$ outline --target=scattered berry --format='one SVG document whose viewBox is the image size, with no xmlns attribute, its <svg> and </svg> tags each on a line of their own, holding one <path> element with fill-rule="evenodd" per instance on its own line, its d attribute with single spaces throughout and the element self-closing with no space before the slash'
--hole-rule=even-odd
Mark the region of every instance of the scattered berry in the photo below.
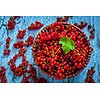
<svg viewBox="0 0 100 100">
<path fill-rule="evenodd" d="M 0 83 L 7 83 L 6 74 L 6 70 L 4 66 L 1 66 L 0 69 Z"/>
<path fill-rule="evenodd" d="M 95 66 L 91 67 L 92 68 L 88 70 L 87 75 L 85 81 L 87 83 L 95 83 L 95 80 L 93 79 L 93 75 L 95 72 L 94 67 Z"/>
<path fill-rule="evenodd" d="M 25 42 L 25 46 L 27 47 L 31 46 L 34 42 L 34 37 L 33 36 L 29 36 Z"/>
<path fill-rule="evenodd" d="M 18 49 L 19 48 L 23 48 L 24 44 L 24 41 L 19 41 L 13 44 L 14 49 L 15 48 Z"/>
<path fill-rule="evenodd" d="M 26 30 L 19 30 L 18 33 L 17 38 L 20 39 L 21 39 L 25 36 Z"/>
<path fill-rule="evenodd" d="M 28 28 L 29 32 L 31 30 L 41 29 L 39 28 L 43 27 L 43 24 L 41 22 L 37 21 L 34 23 L 36 24 L 32 23 Z"/>
</svg>

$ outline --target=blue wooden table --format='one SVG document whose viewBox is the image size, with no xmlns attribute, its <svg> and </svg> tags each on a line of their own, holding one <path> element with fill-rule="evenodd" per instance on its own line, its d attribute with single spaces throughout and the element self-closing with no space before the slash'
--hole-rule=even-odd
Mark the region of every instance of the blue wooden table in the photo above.
<svg viewBox="0 0 100 100">
<path fill-rule="evenodd" d="M 29 32 L 27 28 L 30 24 L 36 21 L 36 20 L 39 21 L 44 24 L 44 27 L 56 21 L 57 16 L 23 16 L 18 20 L 15 22 L 17 23 L 14 30 L 11 31 L 6 29 L 5 23 L 6 25 L 9 19 L 9 16 L 1 16 L 0 19 L 0 66 L 5 66 L 7 70 L 6 73 L 7 79 L 9 83 L 19 83 L 21 81 L 22 77 L 15 77 L 10 69 L 9 65 L 7 64 L 10 59 L 19 51 L 13 48 L 13 43 L 18 40 L 17 39 L 16 36 L 18 32 L 18 30 L 22 29 L 26 29 L 26 35 L 23 40 L 25 40 L 29 35 L 36 36 L 38 33 L 42 28 L 40 30 L 32 31 Z M 74 22 L 80 23 L 80 21 L 84 21 L 89 23 L 89 24 L 93 25 L 96 31 L 95 32 L 95 39 L 91 40 L 90 41 L 91 46 L 93 47 L 93 51 L 89 63 L 85 69 L 78 75 L 72 78 L 68 79 L 60 80 L 56 80 L 45 75 L 39 70 L 38 70 L 37 66 L 33 66 L 36 68 L 37 72 L 37 76 L 41 76 L 45 77 L 48 81 L 50 83 L 56 83 L 54 82 L 61 83 L 79 83 L 83 83 L 87 73 L 88 69 L 90 69 L 92 65 L 93 66 L 95 67 L 95 71 L 96 71 L 93 78 L 96 82 L 100 82 L 100 34 L 99 36 L 100 28 L 100 17 L 94 16 L 75 16 L 69 19 L 69 23 L 76 23 Z M 4 57 L 3 52 L 5 48 L 5 41 L 7 37 L 8 36 L 12 37 L 11 38 L 11 42 L 10 44 L 11 54 L 9 56 L 5 56 Z M 29 63 L 34 63 L 33 61 L 31 47 L 27 48 L 27 53 L 25 54 Z M 89 38 L 89 33 L 86 27 L 83 31 L 85 32 L 88 38 Z M 21 62 L 21 58 L 20 58 L 16 61 L 16 65 L 19 65 Z"/>
</svg>

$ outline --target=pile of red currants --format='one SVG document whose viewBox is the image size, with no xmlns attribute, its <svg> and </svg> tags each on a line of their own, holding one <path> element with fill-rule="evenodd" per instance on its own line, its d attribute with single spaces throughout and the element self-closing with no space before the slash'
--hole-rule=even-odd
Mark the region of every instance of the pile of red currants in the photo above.
<svg viewBox="0 0 100 100">
<path fill-rule="evenodd" d="M 81 29 L 74 25 L 66 23 L 67 22 L 56 22 L 46 27 L 42 30 L 41 31 L 37 36 L 34 42 L 34 44 L 32 48 L 32 54 L 34 58 L 34 60 L 36 64 L 41 70 L 41 71 L 50 76 L 58 80 L 59 79 L 61 80 L 65 78 L 70 78 L 80 73 L 87 65 L 90 59 L 91 54 L 93 49 L 91 47 L 87 37 L 85 33 L 81 31 Z"/>
</svg>

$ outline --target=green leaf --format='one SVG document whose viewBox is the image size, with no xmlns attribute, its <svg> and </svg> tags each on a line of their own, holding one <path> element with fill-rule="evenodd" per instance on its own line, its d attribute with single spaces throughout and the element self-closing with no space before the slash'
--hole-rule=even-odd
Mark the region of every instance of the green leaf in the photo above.
<svg viewBox="0 0 100 100">
<path fill-rule="evenodd" d="M 65 54 L 69 53 L 70 51 L 75 49 L 75 45 L 74 41 L 66 37 L 62 37 L 59 42 L 59 44 L 62 44 L 62 48 Z"/>
</svg>

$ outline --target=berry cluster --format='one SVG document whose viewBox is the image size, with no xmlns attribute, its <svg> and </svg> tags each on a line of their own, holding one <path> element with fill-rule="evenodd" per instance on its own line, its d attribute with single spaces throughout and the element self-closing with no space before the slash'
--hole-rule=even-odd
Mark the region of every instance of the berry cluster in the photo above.
<svg viewBox="0 0 100 100">
<path fill-rule="evenodd" d="M 34 42 L 34 37 L 30 36 L 29 36 L 25 42 L 25 46 L 27 47 L 31 46 Z"/>
<path fill-rule="evenodd" d="M 30 82 L 29 79 L 31 78 L 34 83 L 47 83 L 47 80 L 45 78 L 41 77 L 37 78 L 36 73 L 37 75 L 36 70 L 32 65 L 31 63 L 29 66 L 29 70 L 27 70 L 27 75 L 28 76 L 24 75 L 22 81 L 20 82 L 25 83 L 29 83 Z"/>
<path fill-rule="evenodd" d="M 20 18 L 20 16 L 14 16 L 10 17 L 10 19 L 8 21 L 8 28 L 9 30 L 13 30 L 15 27 L 16 22 L 15 21 L 16 18 Z"/>
<path fill-rule="evenodd" d="M 24 48 L 20 48 L 19 52 L 17 53 L 19 54 L 15 54 L 13 58 L 9 60 L 11 61 L 8 62 L 8 65 L 10 65 L 10 68 L 16 76 L 20 76 L 24 74 L 25 73 L 28 66 L 28 61 L 26 60 L 26 56 L 24 55 L 26 51 L 26 49 Z M 20 65 L 16 67 L 15 63 L 18 58 L 18 57 L 22 57 L 22 64 L 18 64 Z"/>
<path fill-rule="evenodd" d="M 26 34 L 25 35 L 26 31 L 27 30 L 19 30 L 18 33 L 17 37 L 18 39 L 22 39 Z"/>
<path fill-rule="evenodd" d="M 6 70 L 4 66 L 1 66 L 0 69 L 0 83 L 6 83 L 7 82 L 6 75 Z"/>
<path fill-rule="evenodd" d="M 88 30 L 90 33 L 90 39 L 94 39 L 94 34 L 95 30 L 92 25 L 89 24 L 88 26 Z"/>
<path fill-rule="evenodd" d="M 79 24 L 75 23 L 73 24 L 81 29 L 83 29 L 87 26 L 87 22 L 80 21 L 82 22 Z"/>
<path fill-rule="evenodd" d="M 44 26 L 43 25 L 41 22 L 37 21 L 34 23 L 36 24 L 32 23 L 28 28 L 28 30 L 34 30 L 39 29 Z"/>
<path fill-rule="evenodd" d="M 14 20 L 10 18 L 8 22 L 8 28 L 9 30 L 13 30 L 15 28 L 15 24 L 16 24 L 15 20 Z"/>
<path fill-rule="evenodd" d="M 35 83 L 47 83 L 47 80 L 45 78 L 41 77 L 37 78 L 38 77 L 34 77 L 34 80 L 32 79 L 34 82 Z M 25 75 L 24 75 L 21 81 L 21 83 L 30 83 L 29 79 L 31 79 Z"/>
<path fill-rule="evenodd" d="M 9 36 L 6 40 L 6 49 L 4 51 L 4 55 L 9 55 L 11 51 L 9 48 L 10 42 L 10 38 Z"/>
<path fill-rule="evenodd" d="M 47 83 L 47 80 L 45 78 L 41 77 L 37 78 L 35 78 L 34 82 L 37 83 Z"/>
<path fill-rule="evenodd" d="M 37 78 L 36 76 L 37 72 L 36 74 L 36 70 L 32 65 L 31 63 L 29 66 L 29 70 L 27 70 L 26 74 L 27 72 L 27 77 L 24 73 L 21 83 L 30 83 L 30 80 L 28 79 L 33 79 L 31 80 L 35 83 L 47 83 L 47 80 L 45 78 L 41 77 Z"/>
<path fill-rule="evenodd" d="M 24 41 L 20 40 L 22 41 L 18 41 L 13 44 L 13 47 L 17 49 L 19 48 L 23 48 L 24 44 Z"/>
<path fill-rule="evenodd" d="M 95 66 L 91 67 L 92 68 L 88 70 L 87 75 L 85 81 L 87 83 L 95 83 L 95 80 L 93 79 L 93 75 L 95 72 L 94 67 Z"/>
<path fill-rule="evenodd" d="M 47 83 L 47 80 L 45 78 L 41 77 L 38 78 L 38 83 Z"/>
<path fill-rule="evenodd" d="M 64 16 L 64 18 L 62 17 L 57 17 L 57 22 L 68 22 L 69 18 L 73 17 L 71 16 Z"/>
<path fill-rule="evenodd" d="M 29 36 L 27 39 L 26 41 L 25 39 L 25 42 L 21 40 L 18 41 L 13 44 L 13 47 L 17 49 L 22 48 L 25 46 L 27 47 L 31 46 L 34 42 L 34 37 L 33 36 Z"/>
<path fill-rule="evenodd" d="M 80 28 L 81 29 L 83 29 L 87 26 L 89 33 L 90 31 L 90 36 L 89 37 L 90 39 L 94 39 L 94 34 L 95 30 L 92 25 L 88 24 L 86 23 L 88 22 L 85 22 L 81 21 L 81 24 L 74 23 L 74 25 Z"/>
<path fill-rule="evenodd" d="M 67 77 L 68 78 L 72 77 L 76 75 L 82 71 L 85 68 L 89 61 L 92 50 L 92 49 L 88 40 L 86 36 L 80 29 L 73 25 L 65 23 L 66 22 L 56 22 L 48 26 L 41 31 L 36 38 L 36 39 L 33 46 L 32 51 L 33 56 L 36 63 L 43 72 L 52 77 L 58 79 L 63 79 Z M 59 44 L 60 39 L 62 38 L 65 37 L 69 39 L 69 40 L 73 40 L 73 41 L 75 44 L 75 50 L 72 50 L 67 54 L 63 51 L 62 46 L 63 45 Z M 69 44 L 68 44 L 69 46 L 71 45 Z M 65 49 L 67 49 L 66 47 Z"/>
<path fill-rule="evenodd" d="M 29 78 L 25 75 L 23 75 L 23 77 L 21 81 L 21 83 L 30 83 Z"/>
</svg>

